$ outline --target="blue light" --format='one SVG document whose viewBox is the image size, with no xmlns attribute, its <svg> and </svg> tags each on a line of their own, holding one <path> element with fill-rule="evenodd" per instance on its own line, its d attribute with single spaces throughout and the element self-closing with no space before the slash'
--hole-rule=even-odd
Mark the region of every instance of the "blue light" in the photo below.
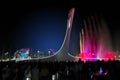
<svg viewBox="0 0 120 80">
<path fill-rule="evenodd" d="M 100 69 L 99 73 L 102 74 L 103 72 L 102 67 L 100 67 Z"/>
<path fill-rule="evenodd" d="M 20 54 L 20 58 L 27 58 L 27 54 L 24 52 L 23 52 Z"/>
</svg>

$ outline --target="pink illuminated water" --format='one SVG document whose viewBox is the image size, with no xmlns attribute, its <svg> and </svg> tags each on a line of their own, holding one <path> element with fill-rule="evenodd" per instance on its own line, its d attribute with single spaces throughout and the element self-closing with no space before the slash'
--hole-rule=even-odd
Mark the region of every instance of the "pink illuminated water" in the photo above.
<svg viewBox="0 0 120 80">
<path fill-rule="evenodd" d="M 86 20 L 84 20 L 84 24 L 82 29 L 80 33 L 80 56 L 81 60 L 89 60 L 104 59 L 106 62 L 109 59 L 113 60 L 115 59 L 112 49 L 111 44 L 111 40 L 108 28 L 107 29 L 107 25 L 106 22 L 102 18 L 98 20 L 98 18 L 94 18 L 93 16 L 91 17 Z"/>
</svg>

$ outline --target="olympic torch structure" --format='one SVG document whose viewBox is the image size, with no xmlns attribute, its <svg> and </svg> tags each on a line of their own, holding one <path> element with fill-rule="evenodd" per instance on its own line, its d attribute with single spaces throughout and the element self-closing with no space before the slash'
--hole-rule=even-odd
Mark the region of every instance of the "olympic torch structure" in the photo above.
<svg viewBox="0 0 120 80">
<path fill-rule="evenodd" d="M 61 47 L 60 48 L 55 54 L 51 56 L 44 57 L 40 60 L 44 60 L 47 61 L 45 60 L 52 61 L 50 60 L 55 61 L 53 60 L 60 61 L 70 61 L 76 59 L 72 57 L 67 54 L 68 52 L 69 44 L 71 32 L 73 20 L 74 16 L 75 8 L 73 8 L 69 11 L 67 23 L 67 28 L 66 33 L 64 39 L 64 40 Z"/>
</svg>

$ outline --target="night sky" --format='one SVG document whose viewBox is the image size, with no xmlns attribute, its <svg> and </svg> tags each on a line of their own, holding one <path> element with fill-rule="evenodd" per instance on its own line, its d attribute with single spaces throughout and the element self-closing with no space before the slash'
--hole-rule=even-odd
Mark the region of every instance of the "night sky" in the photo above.
<svg viewBox="0 0 120 80">
<path fill-rule="evenodd" d="M 57 51 L 60 47 L 62 44 L 65 34 L 67 23 L 68 13 L 71 8 L 74 7 L 76 8 L 73 24 L 74 29 L 72 34 L 74 34 L 78 35 L 77 33 L 80 31 L 81 27 L 81 22 L 83 19 L 88 17 L 91 16 L 98 15 L 96 16 L 102 15 L 103 17 L 106 21 L 108 25 L 108 27 L 110 31 L 112 43 L 114 50 L 118 50 L 120 51 L 120 20 L 119 4 L 118 6 L 117 2 L 105 2 L 98 0 L 100 1 L 95 1 L 95 3 L 89 1 L 89 2 L 82 1 L 78 0 L 41 0 L 38 2 L 30 2 L 32 1 L 26 2 L 19 2 L 21 1 L 13 2 L 3 2 L 1 6 L 0 17 L 1 21 L 0 28 L 0 50 L 8 51 L 12 50 L 13 52 L 18 49 L 23 48 L 29 47 L 30 48 L 33 50 L 39 50 L 44 51 L 50 49 L 54 49 Z M 79 44 L 77 42 L 78 37 L 74 37 L 76 38 L 75 44 Z"/>
</svg>

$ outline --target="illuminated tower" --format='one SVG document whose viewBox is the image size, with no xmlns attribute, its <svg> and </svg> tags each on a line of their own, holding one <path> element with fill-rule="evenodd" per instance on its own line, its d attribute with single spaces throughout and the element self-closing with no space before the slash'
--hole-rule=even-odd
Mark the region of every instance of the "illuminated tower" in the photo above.
<svg viewBox="0 0 120 80">
<path fill-rule="evenodd" d="M 55 61 L 53 60 L 62 61 L 71 60 L 75 59 L 73 58 L 67 54 L 68 52 L 69 45 L 70 37 L 72 26 L 72 24 L 74 16 L 75 8 L 73 8 L 69 11 L 67 23 L 67 28 L 66 33 L 64 39 L 64 40 L 61 47 L 54 55 L 46 57 L 44 57 L 40 60 L 47 60 L 52 61 L 50 60 Z"/>
</svg>

